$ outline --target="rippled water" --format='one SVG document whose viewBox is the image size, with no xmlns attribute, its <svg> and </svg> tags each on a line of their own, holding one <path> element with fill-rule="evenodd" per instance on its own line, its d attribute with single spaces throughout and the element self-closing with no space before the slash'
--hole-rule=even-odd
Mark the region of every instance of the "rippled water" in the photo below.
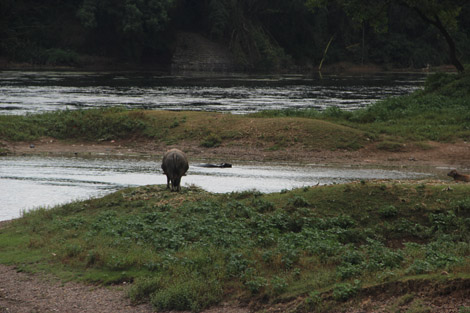
<svg viewBox="0 0 470 313">
<path fill-rule="evenodd" d="M 420 88 L 425 76 L 415 74 L 351 76 L 326 76 L 321 80 L 315 76 L 286 75 L 261 77 L 244 75 L 179 77 L 175 76 L 163 76 L 155 73 L 37 72 L 3 71 L 0 75 L 0 114 L 24 114 L 69 109 L 118 106 L 152 109 L 216 111 L 239 113 L 246 113 L 270 109 L 299 108 L 312 108 L 323 109 L 333 105 L 352 110 L 367 105 L 385 97 L 406 94 Z M 161 173 L 160 160 L 56 158 L 38 157 L 1 157 L 0 162 L 0 220 L 18 217 L 21 211 L 40 206 L 50 206 L 74 200 L 100 196 L 125 187 L 153 184 L 166 184 L 166 178 Z M 378 169 L 336 168 L 313 166 L 266 165 L 258 164 L 238 164 L 230 169 L 206 168 L 191 166 L 189 173 L 183 179 L 183 185 L 194 184 L 213 192 L 228 192 L 255 189 L 264 192 L 272 192 L 304 186 L 345 182 L 358 179 L 397 179 L 422 177 L 427 174 Z"/>
<path fill-rule="evenodd" d="M 133 159 L 65 157 L 18 156 L 14 157 L 1 157 L 0 162 L 0 221 L 19 217 L 22 211 L 40 206 L 47 207 L 75 200 L 101 196 L 126 187 L 159 184 L 166 184 L 166 176 L 162 175 L 160 159 Z M 183 187 L 193 184 L 212 192 L 222 193 L 255 189 L 264 192 L 273 192 L 305 186 L 320 185 L 370 179 L 410 179 L 427 177 L 431 174 L 421 172 L 372 168 L 332 167 L 313 165 L 298 166 L 292 165 L 234 164 L 232 168 L 210 168 L 198 167 L 195 163 L 190 165 L 189 174 L 182 179 Z"/>
<path fill-rule="evenodd" d="M 423 74 L 384 74 L 357 76 L 324 76 L 323 80 L 316 76 L 287 75 L 279 76 L 250 76 L 246 75 L 218 76 L 197 76 L 189 77 L 165 76 L 149 73 L 50 72 L 32 72 L 2 71 L 0 75 L 0 114 L 25 114 L 67 109 L 118 106 L 152 109 L 217 111 L 237 113 L 247 113 L 261 110 L 291 108 L 311 108 L 324 109 L 330 106 L 336 106 L 351 110 L 363 107 L 378 100 L 391 96 L 406 94 L 420 88 L 425 77 Z"/>
</svg>

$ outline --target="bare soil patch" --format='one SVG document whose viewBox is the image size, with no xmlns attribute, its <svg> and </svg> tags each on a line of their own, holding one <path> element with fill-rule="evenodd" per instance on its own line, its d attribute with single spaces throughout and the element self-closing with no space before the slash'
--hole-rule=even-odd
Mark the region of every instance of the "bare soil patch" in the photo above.
<svg viewBox="0 0 470 313">
<path fill-rule="evenodd" d="M 0 265 L 0 313 L 48 313 L 52 312 L 81 313 L 142 313 L 155 312 L 150 304 L 133 304 L 126 295 L 129 285 L 124 284 L 106 287 L 90 285 L 73 282 L 64 283 L 48 275 L 23 273 L 18 271 L 12 266 Z M 232 313 L 248 313 L 249 309 L 227 304 L 202 312 L 205 313 L 215 313 L 219 312 Z"/>
<path fill-rule="evenodd" d="M 68 312 L 72 313 L 93 312 L 101 312 L 105 313 L 120 312 L 133 312 L 140 313 L 153 311 L 150 305 L 144 304 L 133 306 L 125 295 L 126 286 L 115 286 L 107 288 L 71 282 L 63 283 L 48 276 L 36 275 L 18 272 L 11 266 L 0 265 L 0 312 L 24 313 L 33 312 Z"/>
<path fill-rule="evenodd" d="M 34 154 L 55 156 L 60 155 L 93 156 L 99 155 L 120 156 L 148 156 L 161 157 L 169 148 L 178 148 L 186 152 L 191 159 L 204 159 L 218 161 L 232 162 L 237 160 L 262 162 L 277 161 L 300 163 L 327 164 L 374 165 L 390 165 L 409 166 L 414 165 L 461 168 L 470 168 L 470 142 L 444 143 L 432 142 L 426 143 L 426 149 L 412 144 L 406 145 L 399 151 L 389 151 L 380 149 L 373 143 L 357 150 L 314 150 L 297 145 L 292 145 L 273 149 L 265 146 L 259 147 L 246 142 L 239 142 L 212 148 L 201 147 L 197 142 L 186 141 L 176 145 L 167 145 L 147 140 L 115 140 L 97 143 L 85 142 L 70 142 L 44 138 L 33 142 L 3 142 L 2 144 L 12 155 L 30 155 Z"/>
</svg>

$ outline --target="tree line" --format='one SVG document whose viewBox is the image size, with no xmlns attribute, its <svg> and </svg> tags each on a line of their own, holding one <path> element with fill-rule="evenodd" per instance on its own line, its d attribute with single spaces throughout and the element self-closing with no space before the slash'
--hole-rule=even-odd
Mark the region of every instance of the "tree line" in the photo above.
<svg viewBox="0 0 470 313">
<path fill-rule="evenodd" d="M 175 46 L 176 34 L 180 31 L 191 31 L 200 33 L 229 47 L 240 67 L 250 70 L 280 70 L 293 67 L 316 68 L 326 63 L 349 62 L 364 64 L 378 64 L 384 66 L 422 68 L 428 65 L 453 64 L 460 71 L 464 70 L 462 64 L 470 61 L 470 19 L 470 3 L 465 0 L 347 0 L 120 0 L 0 0 L 0 57 L 9 61 L 56 65 L 80 65 L 84 60 L 100 58 L 135 64 L 169 65 Z"/>
</svg>

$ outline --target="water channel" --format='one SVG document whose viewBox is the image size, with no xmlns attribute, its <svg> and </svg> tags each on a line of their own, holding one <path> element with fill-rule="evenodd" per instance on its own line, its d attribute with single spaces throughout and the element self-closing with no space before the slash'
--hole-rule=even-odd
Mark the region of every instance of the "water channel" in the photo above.
<svg viewBox="0 0 470 313">
<path fill-rule="evenodd" d="M 47 207 L 75 200 L 97 197 L 128 187 L 158 184 L 166 184 L 166 178 L 161 171 L 159 159 L 93 157 L 89 158 L 70 157 L 14 156 L 0 158 L 0 221 L 21 216 L 21 212 L 38 206 Z M 211 192 L 222 193 L 257 189 L 262 192 L 277 192 L 307 186 L 341 183 L 357 180 L 384 179 L 418 179 L 430 177 L 429 173 L 411 170 L 395 169 L 321 166 L 313 164 L 307 165 L 247 163 L 233 164 L 233 168 L 211 168 L 199 167 L 196 161 L 182 180 L 183 187 L 195 185 Z"/>
<path fill-rule="evenodd" d="M 314 75 L 257 76 L 242 75 L 177 77 L 152 73 L 38 72 L 4 71 L 0 73 L 0 115 L 19 115 L 40 113 L 58 110 L 116 106 L 150 109 L 216 111 L 238 114 L 243 114 L 269 109 L 302 108 L 315 108 L 321 110 L 331 106 L 352 110 L 369 105 L 379 99 L 409 93 L 421 87 L 426 76 L 419 74 L 381 74 L 361 76 L 328 75 L 321 79 Z M 100 196 L 130 186 L 167 183 L 160 170 L 160 160 L 127 158 L 126 159 L 97 157 L 91 158 L 28 156 L 0 157 L 0 221 L 20 216 L 22 211 L 40 206 L 47 207 L 74 200 Z M 374 179 L 410 179 L 430 177 L 426 171 L 405 171 L 401 169 L 384 169 L 285 164 L 255 164 L 243 163 L 224 169 L 191 166 L 189 173 L 183 179 L 183 185 L 194 184 L 212 192 L 229 192 L 256 189 L 262 192 L 274 192 L 298 187 Z"/>
</svg>

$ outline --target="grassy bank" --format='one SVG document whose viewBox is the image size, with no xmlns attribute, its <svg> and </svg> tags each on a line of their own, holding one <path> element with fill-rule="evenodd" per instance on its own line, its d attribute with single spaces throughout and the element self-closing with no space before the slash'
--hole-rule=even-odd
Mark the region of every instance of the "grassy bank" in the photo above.
<svg viewBox="0 0 470 313">
<path fill-rule="evenodd" d="M 366 132 L 372 138 L 385 148 L 394 144 L 399 148 L 404 142 L 414 142 L 418 143 L 428 141 L 452 142 L 459 140 L 469 140 L 470 136 L 470 71 L 459 75 L 442 73 L 429 76 L 422 90 L 406 96 L 395 97 L 380 101 L 366 108 L 351 112 L 332 107 L 323 112 L 319 112 L 315 110 L 286 110 L 261 112 L 254 115 L 260 117 L 303 117 L 313 119 L 320 119 Z"/>
<path fill-rule="evenodd" d="M 197 112 L 181 112 L 130 110 L 119 108 L 66 111 L 24 116 L 0 116 L 0 140 L 9 141 L 31 141 L 45 136 L 65 140 L 73 140 L 95 142 L 117 139 L 132 139 L 149 140 L 169 145 L 187 142 L 205 147 L 228 146 L 249 146 L 261 149 L 276 150 L 291 147 L 314 150 L 332 150 L 341 149 L 356 150 L 373 141 L 379 149 L 398 151 L 407 143 L 413 143 L 419 147 L 426 148 L 426 141 L 451 142 L 470 139 L 470 75 L 466 73 L 461 75 L 445 74 L 432 75 L 426 82 L 425 89 L 408 96 L 397 97 L 378 102 L 370 107 L 352 112 L 344 111 L 334 107 L 322 112 L 315 110 L 295 110 L 265 111 L 255 114 L 243 116 L 217 113 Z"/>
<path fill-rule="evenodd" d="M 311 149 L 359 149 L 367 140 L 367 133 L 353 128 L 325 121 L 293 117 L 259 118 L 218 113 L 128 110 L 118 108 L 74 111 L 64 111 L 37 115 L 21 116 L 0 116 L 0 139 L 7 141 L 27 141 L 47 137 L 65 140 L 77 140 L 95 142 L 119 139 L 130 139 L 149 140 L 166 144 L 177 144 L 183 142 L 192 142 L 205 147 L 215 147 L 223 144 L 229 146 L 250 146 L 274 150 L 289 146 L 299 146 Z"/>
<path fill-rule="evenodd" d="M 37 209 L 0 229 L 0 263 L 17 264 L 20 270 L 52 272 L 60 277 L 108 284 L 126 281 L 133 283 L 129 296 L 136 301 L 150 301 L 158 310 L 200 310 L 225 301 L 236 300 L 247 304 L 251 302 L 254 308 L 295 300 L 295 311 L 322 311 L 343 305 L 348 300 L 348 307 L 366 291 L 381 285 L 385 293 L 387 284 L 414 281 L 438 281 L 444 285 L 458 278 L 469 279 L 470 249 L 470 185 L 453 185 L 450 190 L 441 185 L 360 182 L 349 184 L 297 189 L 292 191 L 269 194 L 246 192 L 227 194 L 211 194 L 193 187 L 184 189 L 181 193 L 170 193 L 162 185 L 126 189 L 98 199 L 76 202 L 50 209 Z M 398 293 L 404 296 L 412 292 L 403 287 Z"/>
</svg>

